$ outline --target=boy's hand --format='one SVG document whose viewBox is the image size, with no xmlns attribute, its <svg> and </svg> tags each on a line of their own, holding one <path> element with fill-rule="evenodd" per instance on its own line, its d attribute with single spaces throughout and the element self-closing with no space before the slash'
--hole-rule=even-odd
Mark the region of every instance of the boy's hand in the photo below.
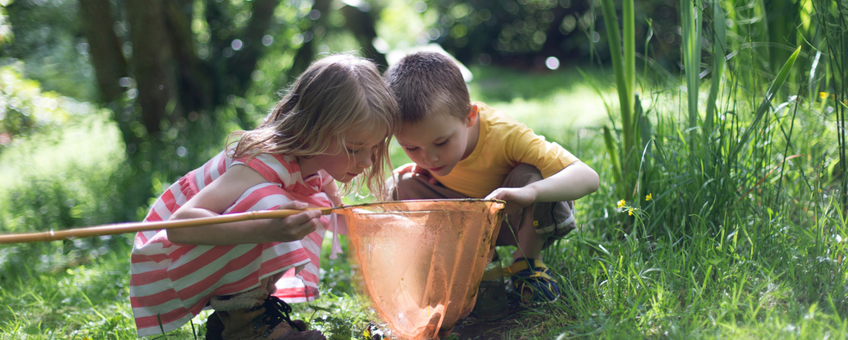
<svg viewBox="0 0 848 340">
<path fill-rule="evenodd" d="M 422 176 L 422 178 L 427 180 L 429 183 L 434 185 L 438 183 L 438 180 L 431 175 L 429 171 L 421 167 L 414 163 L 410 163 L 399 167 L 392 172 L 398 175 L 406 173 L 412 173 L 412 176 Z"/>
<path fill-rule="evenodd" d="M 505 201 L 506 203 L 504 211 L 507 214 L 513 213 L 528 206 L 536 201 L 536 193 L 531 189 L 526 187 L 518 188 L 507 188 L 503 187 L 495 190 L 484 198 L 487 199 L 496 199 Z"/>
</svg>

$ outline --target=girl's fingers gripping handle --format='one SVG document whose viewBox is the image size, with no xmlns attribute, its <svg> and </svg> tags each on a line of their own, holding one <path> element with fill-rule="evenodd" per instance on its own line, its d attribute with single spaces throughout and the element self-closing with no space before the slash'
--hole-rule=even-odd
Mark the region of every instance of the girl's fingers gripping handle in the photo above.
<svg viewBox="0 0 848 340">
<path fill-rule="evenodd" d="M 285 209 L 265 211 L 258 211 L 252 212 L 254 219 L 265 218 L 285 218 L 306 211 L 313 210 L 317 210 L 321 211 L 322 215 L 326 215 L 331 213 L 336 208 L 330 207 L 324 207 L 318 208 L 312 207 L 314 208 L 298 209 Z"/>
</svg>

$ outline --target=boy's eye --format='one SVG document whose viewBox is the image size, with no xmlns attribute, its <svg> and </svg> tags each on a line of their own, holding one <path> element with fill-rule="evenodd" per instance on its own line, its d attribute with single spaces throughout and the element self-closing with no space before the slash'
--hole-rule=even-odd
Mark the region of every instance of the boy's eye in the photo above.
<svg viewBox="0 0 848 340">
<path fill-rule="evenodd" d="M 439 143 L 435 143 L 435 145 L 440 146 L 442 146 L 448 143 L 449 139 L 447 139 Z"/>
</svg>

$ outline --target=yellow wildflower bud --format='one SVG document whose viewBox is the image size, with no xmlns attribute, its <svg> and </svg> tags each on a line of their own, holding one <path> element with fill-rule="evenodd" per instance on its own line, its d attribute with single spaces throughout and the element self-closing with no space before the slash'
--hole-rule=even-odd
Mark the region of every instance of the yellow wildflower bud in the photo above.
<svg viewBox="0 0 848 340">
<path fill-rule="evenodd" d="M 618 208 L 622 208 L 626 204 L 625 200 L 622 200 L 618 201 Z"/>
<path fill-rule="evenodd" d="M 647 196 L 646 194 L 645 200 L 647 201 L 651 201 L 652 199 L 652 195 L 650 192 Z"/>
<path fill-rule="evenodd" d="M 827 98 L 828 94 L 829 93 L 824 92 L 820 92 L 819 95 L 821 99 L 823 99 Z"/>
</svg>

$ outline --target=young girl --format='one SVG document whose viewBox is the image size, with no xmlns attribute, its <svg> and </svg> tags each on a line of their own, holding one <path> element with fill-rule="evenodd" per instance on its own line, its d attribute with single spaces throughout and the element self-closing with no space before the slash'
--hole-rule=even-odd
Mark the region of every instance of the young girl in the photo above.
<svg viewBox="0 0 848 340">
<path fill-rule="evenodd" d="M 388 143 L 399 122 L 398 106 L 373 63 L 351 56 L 339 55 L 325 58 L 314 63 L 299 77 L 261 126 L 254 130 L 232 133 L 238 140 L 203 166 L 189 173 L 172 186 L 154 203 L 145 221 L 207 217 L 228 213 L 275 209 L 341 206 L 339 189 L 333 180 L 343 183 L 343 193 L 353 189 L 352 180 L 362 174 L 370 191 L 378 195 L 384 192 L 383 172 L 388 168 Z M 293 302 L 311 301 L 318 295 L 320 245 L 334 218 L 322 217 L 318 211 L 306 211 L 283 219 L 254 220 L 180 229 L 141 232 L 136 235 L 131 261 L 130 297 L 139 336 L 146 336 L 171 331 L 185 324 L 209 304 L 216 311 L 207 322 L 207 338 L 240 339 L 324 339 L 317 331 L 298 333 L 295 329 L 303 325 L 288 320 L 287 312 L 291 310 L 280 298 Z"/>
</svg>

